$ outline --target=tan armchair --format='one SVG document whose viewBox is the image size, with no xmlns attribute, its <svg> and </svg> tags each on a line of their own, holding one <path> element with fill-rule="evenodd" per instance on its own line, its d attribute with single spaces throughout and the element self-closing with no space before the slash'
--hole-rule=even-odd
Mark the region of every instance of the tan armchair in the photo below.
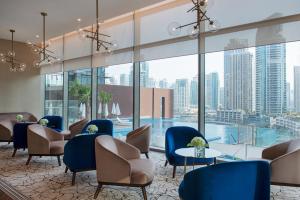
<svg viewBox="0 0 300 200">
<path fill-rule="evenodd" d="M 300 139 L 295 139 L 297 140 L 293 140 L 275 145 L 270 147 L 263 150 L 262 154 L 262 158 L 270 161 L 271 171 L 271 182 L 273 185 L 294 186 L 300 186 L 300 167 L 299 169 L 300 163 Z"/>
<path fill-rule="evenodd" d="M 145 154 L 148 159 L 150 157 L 148 156 L 150 143 L 151 130 L 151 126 L 149 125 L 145 125 L 129 133 L 128 134 L 126 138 L 126 142 L 134 146 L 140 150 L 141 152 L 141 153 Z"/>
<path fill-rule="evenodd" d="M 12 142 L 13 138 L 12 139 L 13 135 L 13 125 L 14 125 L 12 121 L 10 120 L 2 120 L 4 121 L 0 121 L 0 142 L 8 142 L 8 143 Z"/>
<path fill-rule="evenodd" d="M 83 119 L 79 121 L 74 123 L 69 126 L 69 130 L 65 131 L 64 131 L 61 133 L 65 135 L 64 138 L 65 140 L 69 140 L 76 136 L 76 135 L 81 133 L 83 129 L 88 122 L 88 120 L 87 119 Z"/>
<path fill-rule="evenodd" d="M 138 149 L 131 145 L 107 135 L 97 136 L 95 143 L 96 165 L 97 173 L 98 187 L 95 193 L 94 198 L 96 199 L 103 185 L 116 185 L 120 186 L 141 187 L 142 189 L 144 200 L 148 199 L 147 198 L 145 187 L 151 184 L 154 176 L 154 170 L 155 168 L 153 162 L 147 159 L 140 159 L 140 152 Z"/>
<path fill-rule="evenodd" d="M 27 132 L 28 150 L 28 152 L 29 156 L 26 165 L 28 165 L 30 161 L 33 156 L 56 156 L 58 160 L 59 166 L 61 166 L 60 154 L 61 155 L 65 154 L 64 153 L 64 135 L 59 133 L 56 131 L 50 128 L 36 124 L 35 124 L 28 126 Z"/>
</svg>

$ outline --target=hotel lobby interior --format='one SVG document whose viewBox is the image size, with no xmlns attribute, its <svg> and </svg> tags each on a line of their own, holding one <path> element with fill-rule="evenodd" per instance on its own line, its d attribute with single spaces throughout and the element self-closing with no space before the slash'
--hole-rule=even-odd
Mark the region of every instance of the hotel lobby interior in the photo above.
<svg viewBox="0 0 300 200">
<path fill-rule="evenodd" d="M 87 0 L 1 0 L 0 9 L 0 200 L 71 200 L 75 199 L 128 200 L 300 200 L 300 1 L 296 0 Z"/>
</svg>

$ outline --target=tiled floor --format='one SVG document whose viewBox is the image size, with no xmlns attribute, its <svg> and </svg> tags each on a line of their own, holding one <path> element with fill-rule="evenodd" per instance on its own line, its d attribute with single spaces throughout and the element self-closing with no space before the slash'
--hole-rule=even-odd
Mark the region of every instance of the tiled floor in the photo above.
<svg viewBox="0 0 300 200">
<path fill-rule="evenodd" d="M 22 151 L 18 152 L 15 158 L 10 158 L 13 150 L 12 146 L 2 143 L 0 146 L 0 178 L 3 179 L 25 195 L 34 200 L 42 200 L 52 199 L 50 200 L 92 199 L 97 185 L 95 171 L 78 173 L 75 186 L 71 186 L 71 173 L 64 174 L 65 166 L 58 167 L 56 158 L 46 157 L 40 158 L 35 156 L 29 166 L 25 165 L 27 158 L 27 151 Z M 159 153 L 151 153 L 150 156 L 156 163 L 156 170 L 155 178 L 151 186 L 146 187 L 149 199 L 161 200 L 178 199 L 178 186 L 183 176 L 183 169 L 179 168 L 175 179 L 171 179 L 172 169 L 170 166 L 164 168 L 164 155 Z M 142 199 L 142 194 L 139 188 L 115 187 L 109 186 L 105 186 L 98 198 L 102 200 L 110 200 L 114 199 L 119 200 L 137 200 Z M 272 187 L 272 193 L 273 199 L 284 200 L 300 200 L 300 189 L 289 187 Z"/>
</svg>

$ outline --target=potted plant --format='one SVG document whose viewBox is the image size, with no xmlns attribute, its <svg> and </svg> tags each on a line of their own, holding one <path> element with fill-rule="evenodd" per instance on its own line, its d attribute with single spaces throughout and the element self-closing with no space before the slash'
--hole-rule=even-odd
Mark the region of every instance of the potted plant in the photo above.
<svg viewBox="0 0 300 200">
<path fill-rule="evenodd" d="M 46 119 L 41 119 L 39 122 L 39 124 L 43 126 L 48 126 L 46 125 L 50 122 Z"/>
<path fill-rule="evenodd" d="M 98 131 L 98 127 L 95 125 L 92 124 L 88 126 L 87 129 L 88 133 L 93 134 L 97 132 Z"/>
<path fill-rule="evenodd" d="M 16 115 L 16 121 L 18 122 L 22 122 L 24 120 L 24 116 L 20 114 Z"/>
<path fill-rule="evenodd" d="M 191 141 L 187 146 L 190 147 L 194 147 L 195 155 L 195 157 L 204 157 L 205 153 L 205 148 L 209 146 L 207 145 L 205 140 L 201 137 L 194 137 Z"/>
</svg>

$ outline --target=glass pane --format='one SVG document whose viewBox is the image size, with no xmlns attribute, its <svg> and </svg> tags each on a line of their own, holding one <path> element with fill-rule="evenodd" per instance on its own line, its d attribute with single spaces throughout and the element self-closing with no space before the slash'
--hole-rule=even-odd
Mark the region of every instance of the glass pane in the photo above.
<svg viewBox="0 0 300 200">
<path fill-rule="evenodd" d="M 130 64 L 125 64 L 106 67 L 99 67 L 97 70 L 97 119 L 109 119 L 113 121 L 114 127 L 114 137 L 122 137 L 126 136 L 128 132 L 132 130 L 133 116 L 133 89 L 132 85 L 133 81 L 133 66 L 130 62 Z"/>
<path fill-rule="evenodd" d="M 140 64 L 140 98 L 141 96 L 140 105 L 140 115 L 141 125 L 147 124 L 151 124 L 152 126 L 151 146 L 160 148 L 164 148 L 165 142 L 165 132 L 170 127 L 184 125 L 193 127 L 197 129 L 198 97 L 197 56 L 193 55 L 191 56 L 187 56 L 144 62 Z"/>
<path fill-rule="evenodd" d="M 45 107 L 44 109 L 45 115 L 54 115 L 63 116 L 63 73 L 58 73 L 56 74 L 49 74 L 45 75 Z"/>
<path fill-rule="evenodd" d="M 223 152 L 241 157 L 260 157 L 259 153 L 261 149 L 271 145 L 299 137 L 300 131 L 298 101 L 300 92 L 299 78 L 300 80 L 300 61 L 299 57 L 300 47 L 300 42 L 278 44 L 218 52 L 206 54 L 205 58 L 206 64 L 205 96 L 206 100 L 205 119 L 206 123 L 205 130 L 206 137 L 216 143 L 215 146 Z M 242 41 L 231 41 L 234 42 L 244 42 Z"/>
<path fill-rule="evenodd" d="M 85 118 L 89 120 L 91 119 L 91 69 L 83 69 L 85 70 L 80 70 L 72 71 L 68 72 L 68 92 L 69 96 L 68 103 L 68 123 L 69 125 L 74 123 L 80 120 Z"/>
</svg>

